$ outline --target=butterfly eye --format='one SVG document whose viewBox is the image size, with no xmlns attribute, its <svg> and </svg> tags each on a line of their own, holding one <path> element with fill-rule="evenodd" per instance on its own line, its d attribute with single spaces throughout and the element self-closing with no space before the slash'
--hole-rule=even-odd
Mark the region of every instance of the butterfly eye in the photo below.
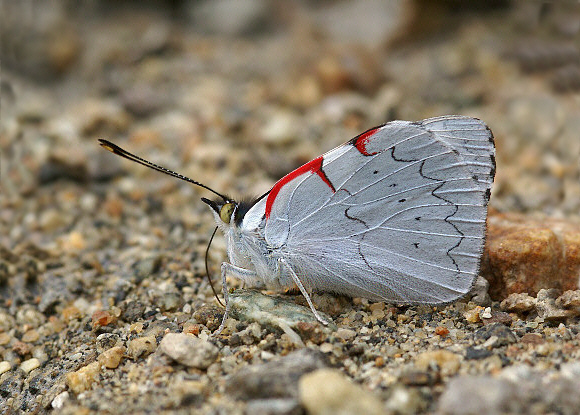
<svg viewBox="0 0 580 415">
<path fill-rule="evenodd" d="M 232 214 L 235 208 L 235 204 L 233 203 L 226 203 L 221 207 L 220 212 L 220 218 L 224 223 L 229 224 L 232 216 Z"/>
</svg>

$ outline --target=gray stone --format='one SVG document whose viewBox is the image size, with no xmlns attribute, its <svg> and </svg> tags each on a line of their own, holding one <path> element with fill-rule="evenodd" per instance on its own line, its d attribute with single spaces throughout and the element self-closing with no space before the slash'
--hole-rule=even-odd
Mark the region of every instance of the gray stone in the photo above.
<svg viewBox="0 0 580 415">
<path fill-rule="evenodd" d="M 304 412 L 298 400 L 291 398 L 280 398 L 276 399 L 259 399 L 248 401 L 246 408 L 246 413 L 256 415 L 302 415 Z"/>
<path fill-rule="evenodd" d="M 312 371 L 329 366 L 324 353 L 309 349 L 302 349 L 266 363 L 243 368 L 234 374 L 226 385 L 226 389 L 228 393 L 239 399 L 298 398 L 298 382 L 301 376 Z"/>
<path fill-rule="evenodd" d="M 498 339 L 493 342 L 493 347 L 498 347 L 509 344 L 517 342 L 517 338 L 515 334 L 508 328 L 504 325 L 500 323 L 493 323 L 479 329 L 474 333 L 473 338 L 475 343 L 478 344 L 485 342 L 493 336 L 494 336 Z"/>
<path fill-rule="evenodd" d="M 440 399 L 439 404 L 439 412 L 443 414 L 489 414 L 487 415 L 507 413 L 512 410 L 515 393 L 514 385 L 510 382 L 502 379 L 496 379 L 489 376 L 464 376 L 454 378 L 450 381 Z"/>
<path fill-rule="evenodd" d="M 183 365 L 200 369 L 207 369 L 215 360 L 219 351 L 217 347 L 211 343 L 190 335 L 182 333 L 169 333 L 164 336 L 159 347 L 162 352 L 174 360 Z"/>
<path fill-rule="evenodd" d="M 279 297 L 268 296 L 254 290 L 237 290 L 230 295 L 231 313 L 233 317 L 241 321 L 257 321 L 261 326 L 267 325 L 280 328 L 286 332 L 288 327 L 293 328 L 297 328 L 298 323 L 303 322 L 316 324 L 318 322 L 312 312 L 309 308 L 297 304 L 290 299 Z M 320 326 L 324 329 L 336 330 L 336 326 L 332 322 L 330 317 L 319 311 L 324 318 L 331 323 L 327 326 Z"/>
</svg>

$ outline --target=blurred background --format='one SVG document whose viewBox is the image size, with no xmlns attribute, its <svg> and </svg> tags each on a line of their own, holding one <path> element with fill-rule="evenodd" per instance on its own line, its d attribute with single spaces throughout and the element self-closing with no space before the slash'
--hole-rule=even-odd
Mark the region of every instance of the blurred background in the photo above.
<svg viewBox="0 0 580 415">
<path fill-rule="evenodd" d="M 375 125 L 394 119 L 414 120 L 444 114 L 465 114 L 486 120 L 497 138 L 498 174 L 491 204 L 501 210 L 539 211 L 552 215 L 577 215 L 580 207 L 580 101 L 580 6 L 577 2 L 416 0 L 412 1 L 328 1 L 227 0 L 201 1 L 37 1 L 3 2 L 1 11 L 2 61 L 1 107 L 2 199 L 34 195 L 38 188 L 59 189 L 65 182 L 86 183 L 105 182 L 120 174 L 120 166 L 155 182 L 167 180 L 113 159 L 96 145 L 96 139 L 104 137 L 232 195 L 260 194 L 291 169 Z"/>
</svg>

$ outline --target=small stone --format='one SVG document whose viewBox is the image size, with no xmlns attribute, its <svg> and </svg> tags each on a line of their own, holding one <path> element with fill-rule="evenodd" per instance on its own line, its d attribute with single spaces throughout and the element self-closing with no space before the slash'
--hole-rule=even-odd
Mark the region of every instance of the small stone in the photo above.
<svg viewBox="0 0 580 415">
<path fill-rule="evenodd" d="M 340 328 L 336 331 L 335 335 L 336 337 L 345 341 L 351 340 L 356 336 L 356 332 L 354 330 L 342 328 Z"/>
<path fill-rule="evenodd" d="M 481 321 L 480 315 L 483 309 L 483 307 L 479 306 L 475 306 L 477 307 L 471 309 L 464 312 L 464 317 L 468 322 L 472 323 L 476 323 Z"/>
<path fill-rule="evenodd" d="M 96 328 L 102 326 L 106 326 L 110 324 L 113 324 L 116 320 L 116 319 L 109 311 L 105 310 L 98 310 L 93 313 L 92 318 L 92 323 L 94 328 Z"/>
<path fill-rule="evenodd" d="M 178 292 L 172 291 L 170 292 L 166 292 L 161 295 L 157 302 L 157 304 L 162 311 L 173 311 L 179 309 L 183 304 L 183 300 L 182 295 Z"/>
<path fill-rule="evenodd" d="M 249 401 L 246 406 L 245 411 L 246 414 L 261 415 L 300 415 L 304 414 L 303 409 L 297 399 L 289 398 L 279 398 L 275 399 L 257 399 Z"/>
<path fill-rule="evenodd" d="M 354 415 L 365 414 L 384 414 L 385 410 L 382 403 L 377 396 L 360 386 L 354 383 L 338 370 L 332 369 L 320 369 L 311 373 L 303 375 L 300 379 L 299 384 L 299 394 L 301 403 L 310 415 L 328 415 L 340 413 L 346 415 L 350 414 Z"/>
<path fill-rule="evenodd" d="M 536 304 L 536 308 L 538 312 L 538 316 L 546 321 L 558 321 L 566 319 L 575 315 L 573 310 L 562 308 L 556 305 L 557 290 L 551 290 L 542 289 L 538 293 Z"/>
<path fill-rule="evenodd" d="M 536 299 L 530 296 L 526 293 L 514 293 L 511 294 L 501 302 L 500 307 L 503 310 L 509 312 L 522 313 L 532 311 L 535 307 Z"/>
<path fill-rule="evenodd" d="M 219 352 L 218 348 L 211 343 L 200 339 L 193 336 L 182 333 L 169 333 L 165 335 L 160 344 L 160 351 L 179 363 L 189 367 L 194 367 L 200 369 L 207 369 L 215 360 Z"/>
<path fill-rule="evenodd" d="M 310 349 L 301 349 L 282 357 L 275 358 L 266 363 L 254 365 L 242 368 L 232 375 L 226 387 L 226 392 L 237 398 L 246 400 L 255 399 L 288 398 L 298 398 L 298 381 L 302 375 L 327 366 L 328 362 L 324 354 Z"/>
<path fill-rule="evenodd" d="M 435 365 L 443 376 L 447 376 L 454 375 L 459 370 L 460 364 L 462 359 L 460 355 L 444 350 L 436 350 L 432 351 L 424 352 L 416 356 L 415 361 L 415 367 L 420 371 L 426 371 L 430 369 Z"/>
<path fill-rule="evenodd" d="M 564 308 L 571 308 L 580 307 L 580 290 L 568 290 L 558 297 L 555 302 L 556 306 Z"/>
<path fill-rule="evenodd" d="M 438 326 L 435 330 L 435 334 L 443 337 L 447 336 L 449 333 L 449 329 L 445 328 L 447 327 Z"/>
<path fill-rule="evenodd" d="M 247 327 L 241 331 L 233 334 L 232 337 L 235 336 L 239 339 L 239 343 L 247 345 L 253 344 L 261 340 L 261 328 L 258 323 L 254 322 Z"/>
<path fill-rule="evenodd" d="M 62 246 L 65 251 L 72 252 L 81 250 L 86 247 L 86 242 L 84 236 L 80 232 L 74 231 L 65 236 L 63 242 L 63 246 Z"/>
<path fill-rule="evenodd" d="M 57 409 L 61 409 L 69 398 L 69 394 L 70 395 L 68 391 L 63 391 L 54 398 L 51 403 L 52 408 Z"/>
<path fill-rule="evenodd" d="M 84 392 L 91 389 L 93 384 L 96 382 L 100 371 L 101 365 L 99 362 L 94 362 L 81 368 L 75 372 L 67 373 L 66 376 L 66 383 L 70 390 L 77 394 Z"/>
<path fill-rule="evenodd" d="M 536 345 L 544 343 L 545 341 L 541 334 L 537 333 L 526 333 L 521 337 L 520 342 L 525 344 L 529 344 Z"/>
<path fill-rule="evenodd" d="M 161 256 L 154 256 L 139 260 L 133 265 L 134 273 L 135 278 L 138 283 L 149 277 L 149 276 L 157 271 L 161 265 Z"/>
<path fill-rule="evenodd" d="M 327 338 L 327 334 L 321 330 L 320 325 L 316 323 L 306 322 L 299 322 L 296 326 L 297 330 L 304 341 L 310 340 L 315 344 L 320 344 Z"/>
<path fill-rule="evenodd" d="M 187 334 L 191 334 L 195 336 L 197 336 L 201 333 L 203 326 L 197 323 L 187 322 L 183 324 L 183 333 Z"/>
<path fill-rule="evenodd" d="M 484 318 L 482 315 L 482 320 L 485 326 L 486 325 L 487 325 L 495 323 L 500 323 L 508 326 L 512 324 L 512 320 L 511 316 L 507 313 L 499 311 L 492 310 L 490 313 L 492 315 L 488 318 Z"/>
<path fill-rule="evenodd" d="M 471 301 L 480 306 L 487 306 L 491 305 L 492 300 L 488 292 L 489 290 L 489 282 L 485 278 L 480 275 L 477 278 L 469 294 L 472 296 Z"/>
<path fill-rule="evenodd" d="M 122 319 L 130 323 L 134 322 L 137 320 L 141 319 L 146 308 L 144 304 L 139 301 L 130 301 L 122 306 Z"/>
<path fill-rule="evenodd" d="M 488 349 L 480 347 L 468 347 L 466 350 L 465 355 L 465 359 L 468 360 L 479 360 L 484 359 L 492 355 L 494 353 Z"/>
<path fill-rule="evenodd" d="M 32 346 L 28 344 L 21 341 L 17 341 L 12 344 L 12 350 L 20 356 L 24 356 L 28 355 L 31 351 L 32 350 Z"/>
<path fill-rule="evenodd" d="M 102 353 L 98 358 L 98 362 L 104 366 L 109 369 L 113 369 L 118 367 L 125 352 L 125 347 L 121 346 L 117 346 L 109 349 Z"/>
<path fill-rule="evenodd" d="M 117 345 L 120 341 L 119 335 L 112 333 L 103 333 L 97 336 L 96 343 L 96 349 L 99 354 Z"/>
<path fill-rule="evenodd" d="M 432 372 L 418 371 L 407 371 L 400 376 L 399 380 L 403 385 L 412 386 L 416 386 L 433 385 L 439 376 L 434 376 Z"/>
<path fill-rule="evenodd" d="M 32 358 L 27 360 L 26 360 L 21 363 L 20 368 L 23 371 L 27 374 L 41 365 L 40 361 L 36 358 Z"/>
<path fill-rule="evenodd" d="M 37 330 L 31 329 L 24 333 L 21 340 L 27 343 L 31 343 L 36 342 L 39 338 L 40 336 Z"/>
<path fill-rule="evenodd" d="M 287 298 L 268 296 L 254 290 L 237 290 L 231 294 L 229 298 L 232 316 L 241 321 L 256 321 L 262 326 L 273 326 L 281 329 L 287 333 L 287 328 L 297 328 L 297 324 L 301 322 L 318 323 L 311 310 L 307 307 L 302 306 Z M 329 322 L 328 326 L 321 326 L 321 330 L 329 331 L 337 328 L 330 318 L 320 311 L 318 312 Z"/>
<path fill-rule="evenodd" d="M 0 375 L 10 370 L 11 370 L 11 366 L 10 362 L 6 361 L 1 361 L 0 364 Z"/>
<path fill-rule="evenodd" d="M 215 306 L 202 306 L 193 313 L 193 318 L 199 323 L 206 326 L 210 330 L 212 331 L 217 329 L 221 323 L 223 315 L 223 310 Z"/>
<path fill-rule="evenodd" d="M 64 320 L 67 321 L 71 321 L 69 320 L 80 318 L 82 315 L 81 311 L 76 307 L 76 306 L 73 305 L 63 308 L 61 313 Z"/>
<path fill-rule="evenodd" d="M 486 307 L 482 312 L 480 315 L 480 318 L 483 319 L 489 319 L 492 317 L 491 313 L 491 309 L 490 307 Z"/>
<path fill-rule="evenodd" d="M 512 383 L 501 379 L 497 379 L 487 376 L 460 376 L 451 379 L 441 397 L 439 401 L 439 413 L 448 414 L 492 414 L 511 413 L 510 408 L 510 402 L 516 397 L 514 388 Z"/>
<path fill-rule="evenodd" d="M 417 388 L 410 388 L 399 385 L 394 387 L 389 398 L 386 403 L 386 408 L 396 414 L 403 415 L 410 415 L 420 413 L 424 411 L 427 405 L 427 403 Z"/>
<path fill-rule="evenodd" d="M 10 342 L 12 338 L 9 334 L 4 332 L 5 333 L 0 333 L 0 346 L 2 346 L 6 345 Z"/>
<path fill-rule="evenodd" d="M 127 352 L 134 360 L 142 356 L 147 355 L 155 351 L 157 347 L 156 337 L 152 335 L 150 336 L 139 337 L 132 340 L 128 343 L 128 347 Z"/>
<path fill-rule="evenodd" d="M 494 336 L 493 343 L 489 346 L 498 347 L 516 342 L 517 338 L 513 332 L 508 328 L 504 325 L 500 323 L 495 323 L 485 326 L 479 329 L 473 334 L 473 338 L 476 344 L 480 344 L 485 342 Z"/>
</svg>

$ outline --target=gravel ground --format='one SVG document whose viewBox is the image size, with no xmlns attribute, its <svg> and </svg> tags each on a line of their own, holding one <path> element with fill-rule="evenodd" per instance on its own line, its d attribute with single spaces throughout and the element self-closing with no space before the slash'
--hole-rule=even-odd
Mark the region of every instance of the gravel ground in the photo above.
<svg viewBox="0 0 580 415">
<path fill-rule="evenodd" d="M 246 413 L 250 414 L 411 413 L 471 414 L 476 413 L 577 413 L 580 406 L 580 170 L 580 63 L 580 7 L 573 2 L 543 5 L 538 2 L 472 2 L 469 10 L 460 10 L 456 1 L 428 2 L 281 2 L 261 0 L 194 2 L 84 2 L 3 2 L 0 20 L 2 38 L 0 208 L 0 408 L 2 413 Z M 469 298 L 445 307 L 404 307 L 321 294 L 312 296 L 317 308 L 333 320 L 328 328 L 316 323 L 300 295 L 246 290 L 231 279 L 233 314 L 221 336 L 211 337 L 223 314 L 205 277 L 204 254 L 214 221 L 200 198 L 208 192 L 115 157 L 98 146 L 97 138 L 106 138 L 135 153 L 235 197 L 263 194 L 283 174 L 373 126 L 394 119 L 413 120 L 455 112 L 487 121 L 496 138 L 498 170 L 491 200 L 490 230 L 482 278 Z M 216 281 L 225 252 L 224 241 L 216 237 L 209 256 L 210 271 Z"/>
</svg>

